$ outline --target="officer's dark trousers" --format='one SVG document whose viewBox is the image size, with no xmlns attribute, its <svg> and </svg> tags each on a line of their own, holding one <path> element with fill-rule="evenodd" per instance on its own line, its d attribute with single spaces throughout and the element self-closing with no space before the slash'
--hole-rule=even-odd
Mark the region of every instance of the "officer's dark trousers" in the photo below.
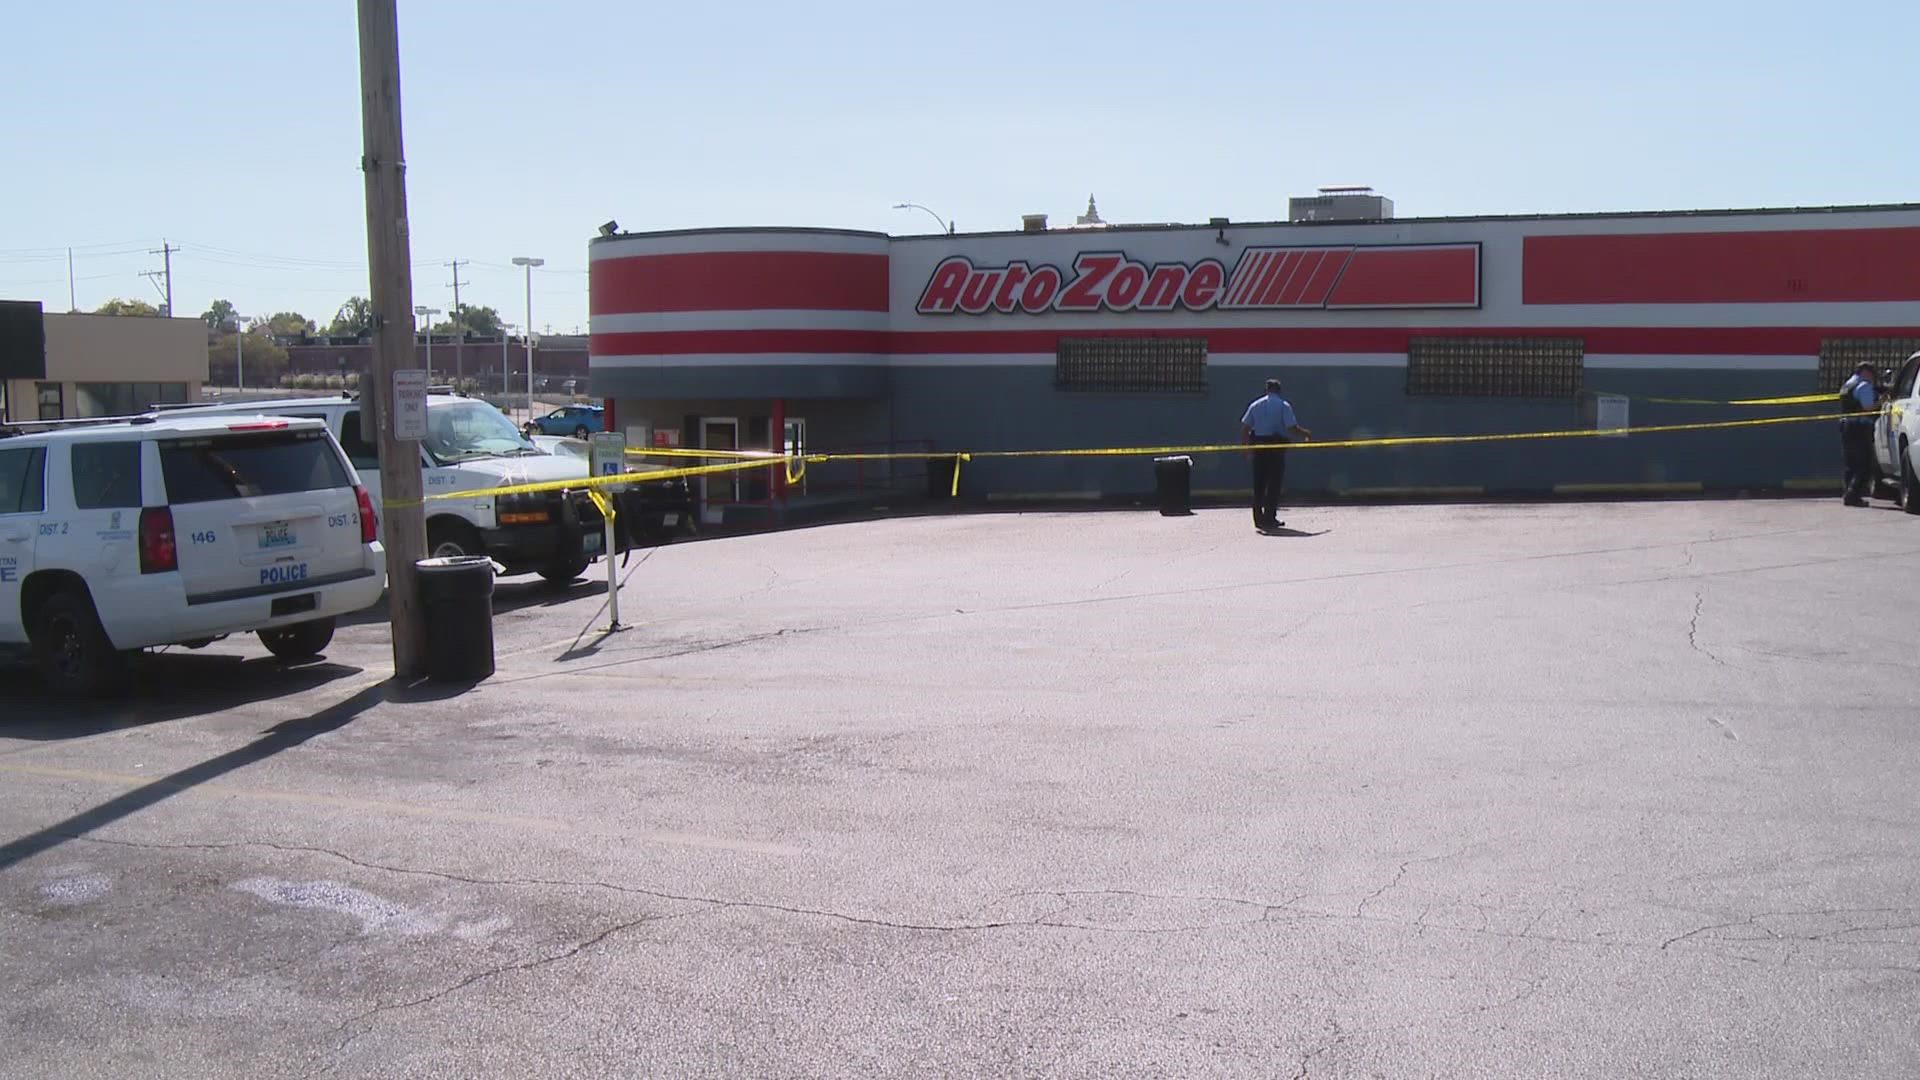
<svg viewBox="0 0 1920 1080">
<path fill-rule="evenodd" d="M 1846 495 L 1865 498 L 1871 495 L 1872 478 L 1875 467 L 1872 439 L 1873 424 L 1848 421 L 1840 424 L 1845 462 Z"/>
<path fill-rule="evenodd" d="M 1252 472 L 1253 478 L 1252 511 L 1256 526 L 1270 524 L 1276 520 L 1279 500 L 1284 478 L 1286 458 L 1283 449 L 1252 452 Z M 1284 436 L 1254 436 L 1252 440 L 1255 444 L 1277 445 L 1289 442 Z"/>
</svg>

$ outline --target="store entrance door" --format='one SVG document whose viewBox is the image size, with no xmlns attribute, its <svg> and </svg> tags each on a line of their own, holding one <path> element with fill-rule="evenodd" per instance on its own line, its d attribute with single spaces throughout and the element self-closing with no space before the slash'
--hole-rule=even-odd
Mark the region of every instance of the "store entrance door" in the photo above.
<svg viewBox="0 0 1920 1080">
<path fill-rule="evenodd" d="M 725 504 L 738 501 L 740 472 L 732 472 L 699 477 L 701 496 L 701 520 L 703 524 L 717 525 L 722 522 Z M 715 417 L 703 417 L 699 423 L 702 449 L 732 451 L 739 449 L 739 423 L 737 418 Z M 731 458 L 716 458 L 703 464 L 718 464 L 736 460 Z"/>
</svg>

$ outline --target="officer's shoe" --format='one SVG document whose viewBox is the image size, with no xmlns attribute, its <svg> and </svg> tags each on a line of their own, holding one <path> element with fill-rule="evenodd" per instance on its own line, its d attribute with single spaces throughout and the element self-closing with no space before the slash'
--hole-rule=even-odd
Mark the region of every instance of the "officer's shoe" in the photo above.
<svg viewBox="0 0 1920 1080">
<path fill-rule="evenodd" d="M 1858 495 L 1849 493 L 1843 497 L 1843 504 L 1852 507 L 1868 507 L 1869 503 L 1866 499 Z"/>
</svg>

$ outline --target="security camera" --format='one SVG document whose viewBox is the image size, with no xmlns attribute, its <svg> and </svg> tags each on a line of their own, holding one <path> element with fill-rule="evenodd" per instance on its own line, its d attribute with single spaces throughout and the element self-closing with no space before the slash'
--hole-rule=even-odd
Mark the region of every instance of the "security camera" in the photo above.
<svg viewBox="0 0 1920 1080">
<path fill-rule="evenodd" d="M 610 220 L 599 227 L 599 234 L 604 237 L 612 237 L 618 230 L 618 225 L 616 220 Z"/>
</svg>

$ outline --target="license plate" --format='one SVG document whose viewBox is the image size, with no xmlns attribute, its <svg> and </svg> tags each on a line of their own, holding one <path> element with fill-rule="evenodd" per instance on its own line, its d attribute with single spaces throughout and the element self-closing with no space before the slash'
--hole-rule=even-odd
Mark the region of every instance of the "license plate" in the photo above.
<svg viewBox="0 0 1920 1080">
<path fill-rule="evenodd" d="M 665 513 L 663 516 L 663 525 L 670 527 L 678 525 L 679 520 L 679 514 L 675 513 Z"/>
<path fill-rule="evenodd" d="M 601 548 L 602 538 L 599 534 L 592 533 L 582 535 L 582 553 L 590 554 L 598 552 Z"/>
<path fill-rule="evenodd" d="M 271 549 L 296 546 L 298 537 L 292 532 L 289 522 L 269 522 L 260 528 L 258 544 L 261 549 Z"/>
</svg>

